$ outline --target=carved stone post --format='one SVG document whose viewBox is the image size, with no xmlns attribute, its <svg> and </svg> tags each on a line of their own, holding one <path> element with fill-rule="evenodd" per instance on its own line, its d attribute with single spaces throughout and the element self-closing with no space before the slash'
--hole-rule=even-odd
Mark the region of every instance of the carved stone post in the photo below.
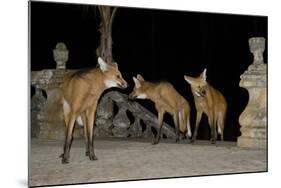
<svg viewBox="0 0 281 188">
<path fill-rule="evenodd" d="M 261 37 L 255 37 L 249 39 L 249 44 L 251 53 L 253 53 L 254 59 L 253 63 L 248 68 L 241 76 L 241 80 L 239 86 L 245 88 L 249 93 L 249 100 L 248 104 L 245 109 L 239 117 L 239 121 L 241 125 L 241 130 L 242 135 L 238 139 L 238 146 L 242 147 L 265 148 L 267 141 L 267 97 L 267 66 L 263 60 L 263 54 L 265 47 L 265 38 Z"/>
<path fill-rule="evenodd" d="M 65 44 L 61 42 L 57 43 L 56 47 L 53 51 L 53 55 L 54 59 L 55 60 L 57 65 L 56 69 L 64 69 L 66 68 L 65 65 L 68 60 L 68 53 L 69 53 L 67 49 Z"/>
</svg>

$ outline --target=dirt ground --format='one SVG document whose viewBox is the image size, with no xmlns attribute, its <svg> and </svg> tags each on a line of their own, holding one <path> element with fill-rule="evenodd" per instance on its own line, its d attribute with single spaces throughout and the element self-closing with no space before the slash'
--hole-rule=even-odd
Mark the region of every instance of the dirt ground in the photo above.
<svg viewBox="0 0 281 188">
<path fill-rule="evenodd" d="M 248 149 L 236 147 L 236 143 L 232 142 L 226 142 L 222 143 L 218 142 L 216 146 L 206 141 L 199 141 L 194 144 L 189 144 L 185 141 L 181 141 L 178 145 L 172 140 L 160 140 L 160 144 L 156 145 L 151 145 L 150 140 L 126 138 L 109 138 L 103 139 L 99 138 L 95 140 L 95 152 L 98 158 L 98 161 L 91 161 L 85 155 L 85 148 L 83 139 L 74 139 L 70 154 L 70 164 L 61 164 L 61 158 L 58 157 L 62 153 L 63 141 L 45 140 L 31 139 L 31 157 L 29 169 L 30 175 L 30 186 L 51 185 L 109 181 L 143 179 L 171 177 L 186 176 L 194 176 L 212 174 L 234 173 L 262 171 L 267 171 L 267 153 L 265 149 Z"/>
</svg>

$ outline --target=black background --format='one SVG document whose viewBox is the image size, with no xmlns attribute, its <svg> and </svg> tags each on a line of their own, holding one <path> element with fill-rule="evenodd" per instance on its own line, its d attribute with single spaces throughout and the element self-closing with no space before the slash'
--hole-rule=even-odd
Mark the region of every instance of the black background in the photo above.
<svg viewBox="0 0 281 188">
<path fill-rule="evenodd" d="M 183 75 L 198 76 L 207 67 L 207 81 L 223 93 L 228 103 L 228 109 L 225 128 L 225 139 L 235 141 L 240 134 L 239 116 L 247 104 L 248 94 L 246 90 L 239 87 L 240 76 L 252 62 L 252 55 L 249 50 L 248 39 L 252 37 L 267 37 L 267 17 L 263 16 L 234 15 L 193 12 L 130 8 L 120 7 L 117 12 L 113 25 L 113 55 L 118 64 L 123 76 L 131 86 L 123 93 L 129 93 L 134 85 L 131 77 L 139 73 L 147 80 L 166 80 L 172 83 L 177 90 L 188 100 L 192 108 L 191 121 L 192 128 L 195 122 L 195 111 L 193 99 L 189 86 L 183 79 Z M 66 65 L 68 69 L 76 69 L 96 66 L 96 58 L 95 50 L 99 43 L 99 33 L 97 32 L 99 23 L 99 15 L 96 7 L 87 5 L 38 2 L 30 2 L 31 70 L 54 69 L 56 65 L 52 52 L 58 42 L 65 42 L 69 51 L 69 59 Z M 199 131 L 198 139 L 209 139 L 209 128 L 205 117 L 203 117 Z M 145 100 L 138 101 L 156 114 L 152 102 Z M 172 124 L 171 118 L 166 114 L 165 121 Z M 267 64 L 267 46 L 263 57 Z"/>
</svg>

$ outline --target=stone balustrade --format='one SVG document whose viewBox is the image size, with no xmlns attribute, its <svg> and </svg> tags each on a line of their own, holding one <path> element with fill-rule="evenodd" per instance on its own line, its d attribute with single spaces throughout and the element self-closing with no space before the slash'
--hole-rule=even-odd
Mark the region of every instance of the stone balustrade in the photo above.
<svg viewBox="0 0 281 188">
<path fill-rule="evenodd" d="M 253 53 L 254 58 L 253 62 L 248 68 L 241 76 L 241 80 L 239 86 L 245 88 L 249 93 L 249 100 L 248 104 L 245 109 L 242 113 L 239 118 L 239 123 L 242 125 L 240 130 L 242 134 L 238 139 L 238 146 L 242 147 L 265 148 L 267 145 L 267 64 L 264 63 L 263 58 L 263 54 L 265 47 L 265 39 L 261 37 L 249 38 L 249 44 L 251 53 Z"/>
</svg>

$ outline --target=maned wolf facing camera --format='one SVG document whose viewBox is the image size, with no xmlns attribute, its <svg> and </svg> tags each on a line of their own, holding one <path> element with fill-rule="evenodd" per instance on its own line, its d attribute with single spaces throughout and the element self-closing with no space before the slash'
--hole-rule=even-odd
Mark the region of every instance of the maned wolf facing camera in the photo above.
<svg viewBox="0 0 281 188">
<path fill-rule="evenodd" d="M 82 120 L 82 124 L 84 125 L 84 134 L 86 146 L 86 156 L 89 156 L 90 160 L 98 160 L 94 153 L 93 136 L 93 127 L 95 119 L 95 115 L 98 101 L 101 95 L 106 89 L 114 87 L 127 88 L 127 82 L 123 79 L 118 67 L 117 63 L 106 63 L 103 59 L 99 57 L 98 60 L 99 67 L 93 69 L 71 72 L 65 74 L 61 87 L 63 108 L 64 116 L 66 127 L 66 134 L 64 148 L 64 153 L 61 155 L 62 159 L 62 163 L 68 163 L 70 155 L 69 153 L 73 136 L 73 132 L 74 124 L 76 120 Z"/>
<path fill-rule="evenodd" d="M 182 138 L 186 138 L 186 135 L 191 138 L 190 119 L 190 108 L 189 104 L 175 89 L 169 82 L 154 82 L 156 83 L 145 81 L 144 78 L 140 75 L 138 73 L 137 78 L 133 77 L 134 82 L 135 86 L 132 92 L 129 96 L 132 99 L 149 99 L 155 103 L 155 106 L 158 112 L 158 126 L 157 135 L 155 139 L 153 140 L 152 144 L 158 144 L 160 139 L 162 124 L 163 126 L 163 117 L 166 112 L 173 116 L 175 126 L 176 134 L 176 142 L 178 142 L 180 134 L 179 128 L 182 134 Z"/>
<path fill-rule="evenodd" d="M 223 136 L 224 130 L 225 117 L 227 108 L 227 104 L 225 99 L 221 92 L 212 87 L 206 80 L 206 73 L 207 69 L 204 70 L 199 77 L 184 76 L 184 79 L 190 84 L 192 92 L 194 97 L 195 105 L 197 112 L 195 129 L 193 135 L 191 142 L 194 142 L 196 139 L 199 125 L 203 112 L 208 116 L 208 120 L 211 131 L 211 143 L 215 144 L 217 137 L 216 124 L 218 128 L 218 133 L 221 134 L 221 138 L 222 142 L 224 138 Z"/>
</svg>

